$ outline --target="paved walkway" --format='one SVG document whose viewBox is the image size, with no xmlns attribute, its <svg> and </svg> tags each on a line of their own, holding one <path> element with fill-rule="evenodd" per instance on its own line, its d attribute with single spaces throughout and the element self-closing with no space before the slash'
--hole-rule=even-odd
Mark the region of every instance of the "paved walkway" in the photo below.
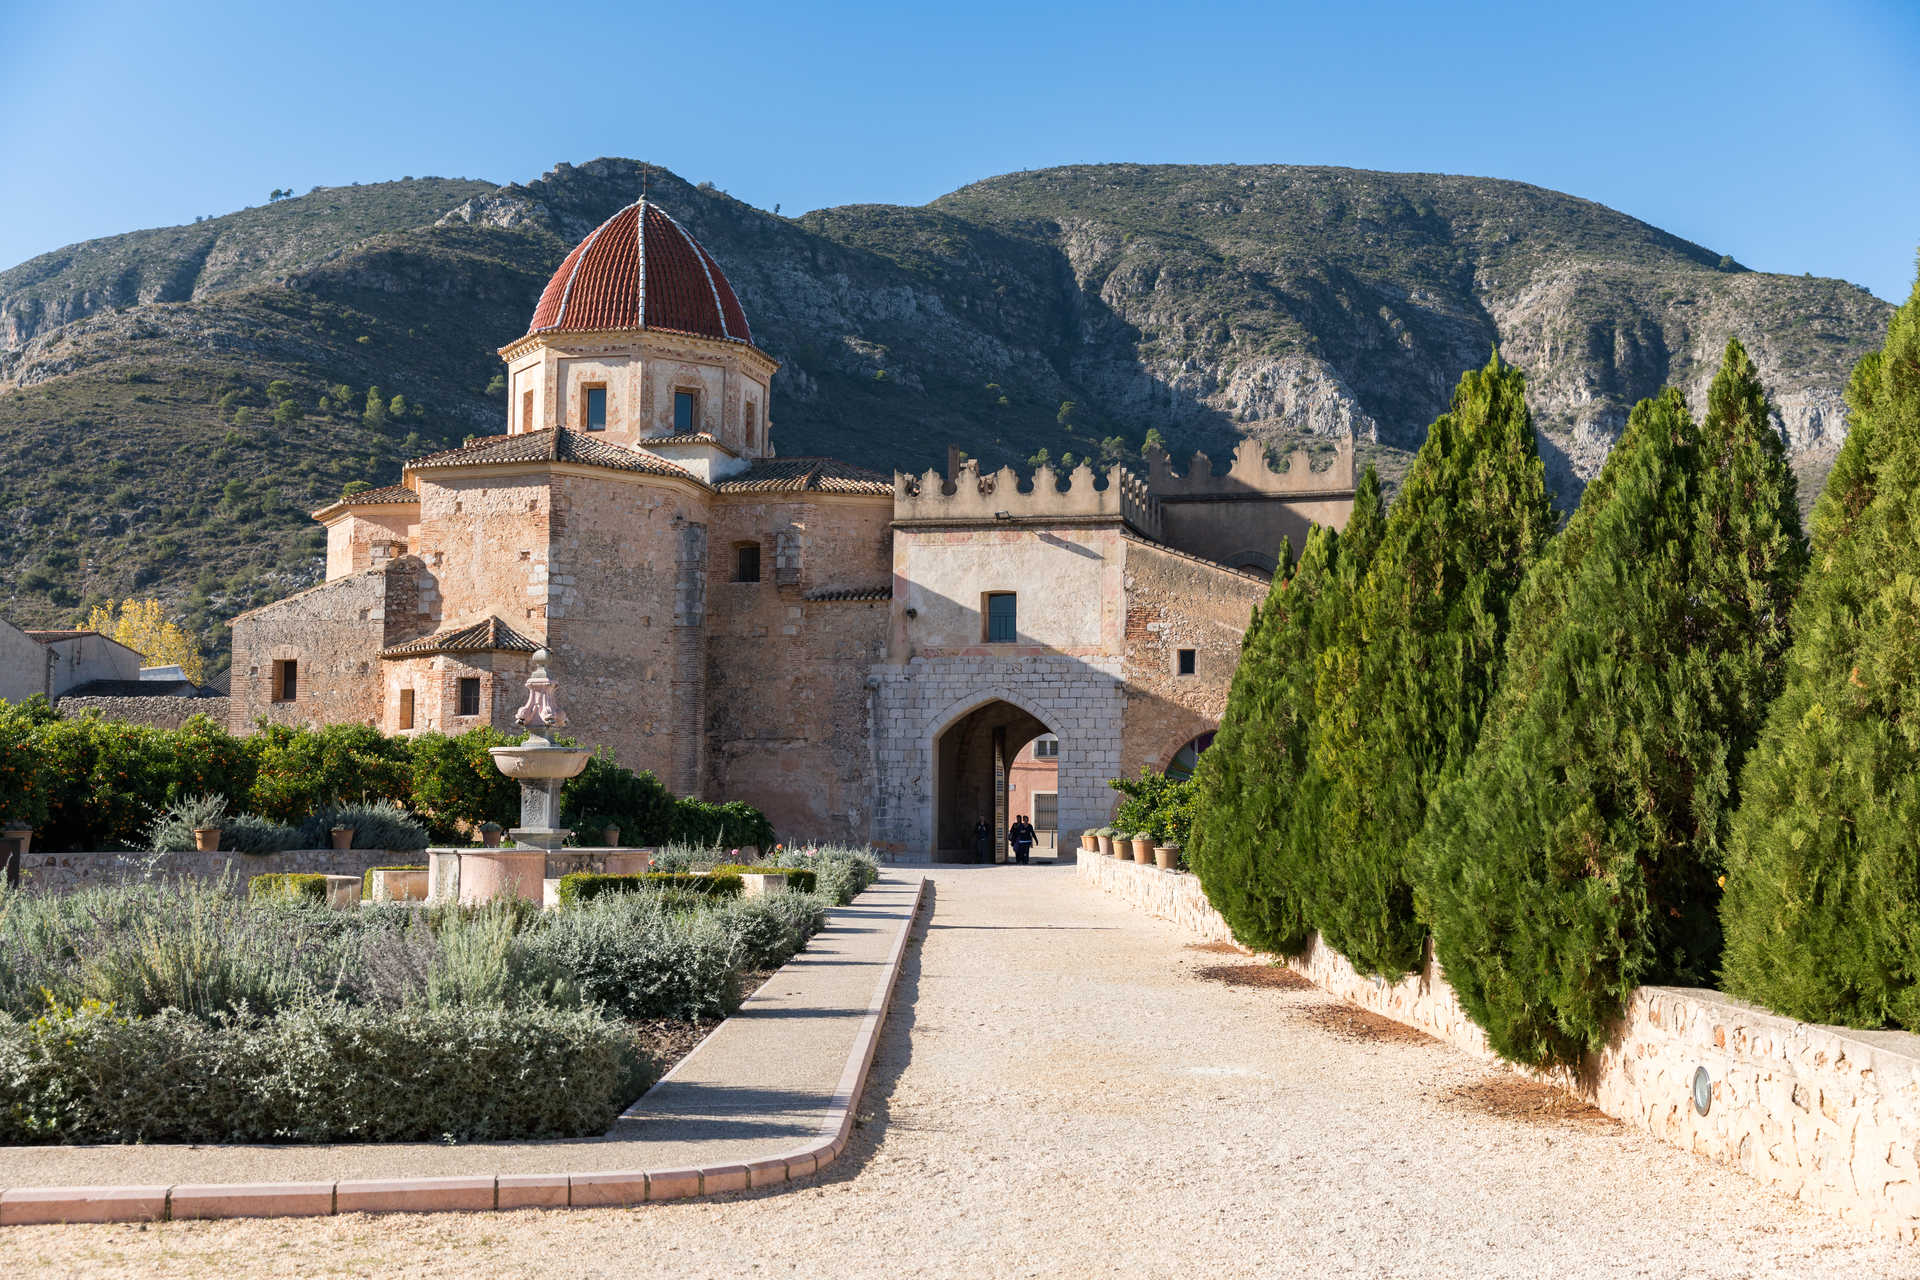
<svg viewBox="0 0 1920 1280">
<path fill-rule="evenodd" d="M 911 909 L 921 876 L 904 872 L 887 875 L 847 907 L 834 910 L 825 929 L 602 1137 L 576 1140 L 463 1144 L 351 1144 L 308 1146 L 209 1146 L 0 1147 L 0 1187 L 212 1183 L 303 1183 L 427 1176 L 613 1172 L 749 1162 L 791 1151 L 818 1136 L 886 960 Z"/>
<path fill-rule="evenodd" d="M 1812 1213 L 1743 1177 L 1611 1124 L 1492 1115 L 1455 1095 L 1463 1087 L 1513 1078 L 1435 1043 L 1398 1034 L 1374 1040 L 1319 992 L 1228 985 L 1202 970 L 1250 961 L 1191 949 L 1171 925 L 1138 916 L 1055 868 L 937 869 L 929 926 L 909 953 L 852 1144 L 828 1171 L 785 1189 L 623 1209 L 104 1227 L 31 1227 L 0 1231 L 0 1274 L 579 1276 L 960 1276 L 1671 1277 L 1920 1275 L 1920 1254 Z"/>
</svg>

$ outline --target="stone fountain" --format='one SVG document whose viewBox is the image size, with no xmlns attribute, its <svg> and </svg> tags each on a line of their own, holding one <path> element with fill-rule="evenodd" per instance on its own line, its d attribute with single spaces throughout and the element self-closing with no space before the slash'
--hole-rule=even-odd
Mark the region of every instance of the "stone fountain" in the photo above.
<svg viewBox="0 0 1920 1280">
<path fill-rule="evenodd" d="M 566 725 L 565 715 L 556 707 L 552 695 L 554 683 L 547 673 L 548 651 L 542 648 L 533 654 L 533 671 L 527 682 L 527 701 L 515 714 L 515 723 L 529 730 L 529 737 L 518 746 L 490 748 L 489 753 L 500 772 L 521 782 L 521 824 L 507 832 L 516 844 L 550 851 L 562 848 L 571 831 L 558 826 L 561 790 L 566 780 L 580 774 L 591 754 L 587 749 L 556 746 L 545 736 L 548 730 Z"/>
</svg>

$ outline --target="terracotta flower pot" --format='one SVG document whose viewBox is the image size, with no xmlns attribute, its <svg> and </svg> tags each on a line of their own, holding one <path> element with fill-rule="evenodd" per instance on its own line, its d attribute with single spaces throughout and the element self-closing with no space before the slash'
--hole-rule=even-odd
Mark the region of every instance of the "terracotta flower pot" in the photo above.
<svg viewBox="0 0 1920 1280">
<path fill-rule="evenodd" d="M 1081 838 L 1081 847 L 1083 851 L 1094 852 L 1098 851 L 1098 841 L 1096 837 L 1090 833 L 1082 833 Z"/>
<path fill-rule="evenodd" d="M 330 831 L 332 846 L 335 850 L 351 850 L 356 828 L 349 826 L 334 826 Z"/>
<path fill-rule="evenodd" d="M 1177 852 L 1169 846 L 1154 846 L 1153 851 L 1155 865 L 1159 868 L 1165 870 L 1173 870 Z"/>
<path fill-rule="evenodd" d="M 491 848 L 500 847 L 502 836 L 504 830 L 499 824 L 490 821 L 480 824 L 479 831 L 484 847 Z"/>
<path fill-rule="evenodd" d="M 1096 836 L 1097 849 L 1098 853 L 1104 856 L 1112 856 L 1114 852 L 1114 843 L 1112 837 L 1104 835 Z"/>
<path fill-rule="evenodd" d="M 195 847 L 197 851 L 205 852 L 218 851 L 222 828 L 218 826 L 196 827 L 193 831 Z"/>
<path fill-rule="evenodd" d="M 603 843 L 606 847 L 613 848 L 619 846 L 620 827 L 613 825 L 609 825 L 602 830 Z"/>
<path fill-rule="evenodd" d="M 1148 865 L 1152 860 L 1152 854 L 1153 845 L 1151 839 L 1136 837 L 1131 840 L 1133 860 L 1140 865 Z"/>
</svg>

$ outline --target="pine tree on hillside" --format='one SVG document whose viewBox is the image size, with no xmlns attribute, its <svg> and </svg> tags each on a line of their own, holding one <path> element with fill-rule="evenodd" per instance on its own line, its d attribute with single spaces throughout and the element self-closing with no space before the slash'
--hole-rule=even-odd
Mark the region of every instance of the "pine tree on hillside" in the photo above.
<svg viewBox="0 0 1920 1280">
<path fill-rule="evenodd" d="M 1805 564 L 1793 479 L 1753 364 L 1732 342 L 1709 394 L 1709 418 L 1697 428 L 1676 390 L 1641 404 L 1581 508 L 1521 589 L 1498 694 L 1468 767 L 1437 794 L 1418 849 L 1422 905 L 1450 983 L 1500 1053 L 1525 1062 L 1570 1062 L 1600 1044 L 1634 986 L 1650 981 L 1710 984 L 1718 951 L 1716 874 L 1733 805 L 1733 780 L 1781 679 L 1788 607 Z"/>
<path fill-rule="evenodd" d="M 1423 825 L 1429 795 L 1471 752 L 1498 672 L 1510 599 L 1554 526 L 1520 372 L 1494 356 L 1486 367 L 1463 374 L 1449 412 L 1434 422 L 1386 521 L 1381 542 L 1352 601 L 1353 623 L 1321 659 L 1316 731 L 1312 753 L 1318 830 L 1299 834 L 1317 844 L 1310 915 L 1327 942 L 1363 971 L 1392 975 L 1411 969 L 1420 958 L 1423 931 L 1414 916 L 1408 850 Z"/>
<path fill-rule="evenodd" d="M 1722 917 L 1727 935 L 1722 979 L 1727 990 L 1795 1018 L 1865 1027 L 1893 1024 L 1920 1031 L 1920 289 L 1893 316 L 1883 351 L 1861 361 L 1848 387 L 1852 429 L 1814 516 L 1815 545 L 1811 570 L 1793 618 L 1794 644 L 1787 661 L 1786 686 L 1741 777 L 1743 803 L 1733 823 Z"/>
<path fill-rule="evenodd" d="M 1341 594 L 1376 545 L 1383 518 L 1378 474 L 1370 466 L 1360 479 L 1344 534 L 1319 525 L 1311 529 L 1298 566 L 1283 564 L 1269 598 L 1249 632 L 1218 734 L 1196 772 L 1196 803 L 1187 857 L 1211 900 L 1244 945 L 1265 951 L 1289 953 L 1302 949 L 1309 933 L 1303 889 L 1289 873 L 1283 851 L 1310 745 L 1317 655 L 1325 636 L 1343 610 Z"/>
</svg>

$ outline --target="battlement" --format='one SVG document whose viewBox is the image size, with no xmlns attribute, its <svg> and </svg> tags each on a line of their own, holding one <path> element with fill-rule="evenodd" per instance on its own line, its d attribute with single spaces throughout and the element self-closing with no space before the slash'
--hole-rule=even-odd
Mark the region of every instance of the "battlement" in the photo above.
<svg viewBox="0 0 1920 1280">
<path fill-rule="evenodd" d="M 1092 467 L 1084 462 L 1074 468 L 1062 489 L 1059 474 L 1048 464 L 1034 469 L 1029 487 L 1022 489 L 1019 475 L 1009 466 L 983 476 L 975 460 L 949 464 L 950 477 L 932 468 L 919 476 L 895 473 L 895 523 L 985 523 L 1044 520 L 1117 520 L 1150 539 L 1159 540 L 1163 533 L 1160 506 L 1141 477 L 1117 464 L 1108 469 L 1102 487 Z"/>
<path fill-rule="evenodd" d="M 1207 454 L 1196 452 L 1184 476 L 1174 473 L 1168 455 L 1160 449 L 1149 450 L 1147 486 L 1154 498 L 1176 500 L 1230 497 L 1336 495 L 1350 494 L 1355 486 L 1354 444 L 1350 436 L 1337 440 L 1335 458 L 1325 470 L 1314 470 L 1307 452 L 1297 449 L 1290 454 L 1286 471 L 1276 471 L 1268 464 L 1263 446 L 1253 439 L 1243 439 L 1236 449 L 1229 470 L 1217 475 Z"/>
</svg>

